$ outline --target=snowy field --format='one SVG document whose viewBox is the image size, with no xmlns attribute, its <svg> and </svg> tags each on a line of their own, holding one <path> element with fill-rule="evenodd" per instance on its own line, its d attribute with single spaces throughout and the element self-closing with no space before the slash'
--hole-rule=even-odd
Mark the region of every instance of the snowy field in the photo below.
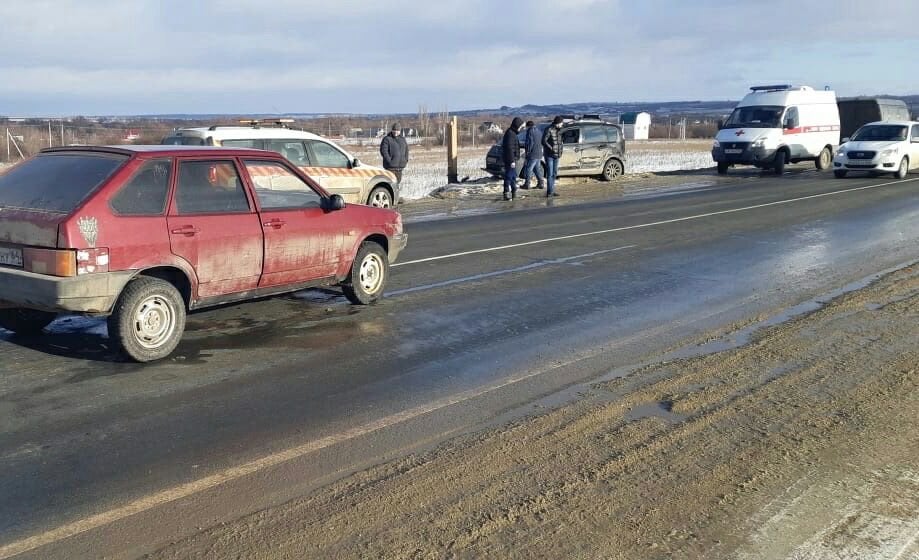
<svg viewBox="0 0 919 560">
<path fill-rule="evenodd" d="M 682 141 L 653 140 L 627 143 L 627 157 L 626 172 L 630 174 L 694 170 L 712 167 L 711 140 L 692 140 Z M 447 172 L 445 148 L 416 148 L 411 151 L 410 162 L 403 175 L 402 195 L 405 200 L 420 199 L 445 186 Z M 487 181 L 490 176 L 483 169 L 487 147 L 465 147 L 460 149 L 458 176 L 461 181 Z M 374 165 L 380 165 L 380 158 L 374 147 L 366 146 L 359 149 L 351 148 L 360 159 Z"/>
<path fill-rule="evenodd" d="M 690 140 L 684 141 L 652 140 L 648 141 L 634 141 L 627 144 L 627 155 L 626 174 L 632 174 L 694 170 L 714 167 L 710 152 L 711 140 Z M 420 199 L 445 186 L 447 172 L 445 148 L 439 147 L 426 149 L 415 145 L 412 149 L 409 165 L 403 174 L 402 195 L 405 200 Z M 487 145 L 474 148 L 466 147 L 460 149 L 458 176 L 461 181 L 490 182 L 490 176 L 483 170 Z M 381 165 L 377 146 L 349 146 L 350 150 L 363 161 L 373 165 Z M 7 164 L 0 163 L 0 174 Z"/>
</svg>

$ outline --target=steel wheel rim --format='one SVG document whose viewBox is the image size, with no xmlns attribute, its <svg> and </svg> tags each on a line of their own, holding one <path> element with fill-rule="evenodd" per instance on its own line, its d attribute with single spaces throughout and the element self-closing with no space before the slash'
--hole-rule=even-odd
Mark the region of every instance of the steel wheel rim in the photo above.
<svg viewBox="0 0 919 560">
<path fill-rule="evenodd" d="M 360 286 L 364 292 L 371 295 L 377 293 L 383 284 L 385 267 L 381 257 L 375 253 L 371 253 L 365 256 L 361 263 L 359 271 L 359 282 Z"/>
<path fill-rule="evenodd" d="M 821 167 L 825 168 L 829 166 L 830 160 L 830 153 L 826 150 L 824 150 L 821 155 Z"/>
<path fill-rule="evenodd" d="M 374 193 L 371 198 L 371 205 L 375 207 L 386 208 L 391 207 L 391 202 L 389 194 L 385 191 L 380 190 Z"/>
<path fill-rule="evenodd" d="M 143 347 L 147 349 L 157 349 L 172 337 L 176 326 L 175 313 L 167 300 L 160 295 L 153 295 L 142 301 L 135 310 L 132 328 L 135 340 Z"/>
</svg>

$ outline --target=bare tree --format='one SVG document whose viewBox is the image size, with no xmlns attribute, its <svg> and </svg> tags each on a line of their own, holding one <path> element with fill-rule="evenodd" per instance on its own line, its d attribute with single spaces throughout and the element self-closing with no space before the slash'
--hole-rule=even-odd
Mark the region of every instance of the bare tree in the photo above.
<svg viewBox="0 0 919 560">
<path fill-rule="evenodd" d="M 442 145 L 446 145 L 446 129 L 448 121 L 450 116 L 447 107 L 445 106 L 442 112 L 438 113 L 438 121 L 439 133 L 442 141 Z"/>
<path fill-rule="evenodd" d="M 429 132 L 431 118 L 426 104 L 419 104 L 418 109 L 418 118 L 419 130 L 421 137 L 427 137 Z"/>
</svg>

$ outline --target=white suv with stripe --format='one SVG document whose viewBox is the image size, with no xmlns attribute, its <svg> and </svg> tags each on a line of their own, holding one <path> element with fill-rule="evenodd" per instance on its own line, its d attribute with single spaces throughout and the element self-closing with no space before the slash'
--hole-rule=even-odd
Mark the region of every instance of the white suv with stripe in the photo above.
<svg viewBox="0 0 919 560">
<path fill-rule="evenodd" d="M 278 152 L 300 168 L 328 192 L 341 195 L 347 202 L 385 208 L 393 207 L 399 200 L 399 185 L 394 174 L 381 168 L 365 164 L 330 140 L 309 132 L 291 129 L 281 126 L 261 126 L 256 120 L 250 126 L 216 126 L 178 129 L 162 140 L 161 144 L 176 145 L 207 145 L 237 148 L 253 148 Z M 288 121 L 276 121 L 280 125 Z"/>
<path fill-rule="evenodd" d="M 904 178 L 911 169 L 919 169 L 919 122 L 899 121 L 870 122 L 860 128 L 840 146 L 834 159 L 834 175 L 838 178 L 843 178 L 851 171 L 866 171 L 872 173 L 891 173 L 900 180 Z"/>
</svg>

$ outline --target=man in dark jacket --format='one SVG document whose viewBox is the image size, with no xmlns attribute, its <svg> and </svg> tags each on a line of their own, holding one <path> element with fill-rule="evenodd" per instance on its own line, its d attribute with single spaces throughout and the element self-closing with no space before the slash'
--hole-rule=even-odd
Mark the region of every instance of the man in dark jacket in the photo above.
<svg viewBox="0 0 919 560">
<path fill-rule="evenodd" d="M 504 200 L 513 200 L 516 196 L 517 186 L 516 182 L 517 178 L 517 172 L 516 163 L 520 153 L 520 146 L 518 134 L 523 123 L 521 118 L 515 116 L 510 126 L 505 132 L 503 137 L 502 144 L 503 163 L 505 172 L 503 189 L 504 193 Z"/>
<path fill-rule="evenodd" d="M 401 134 L 401 126 L 397 123 L 392 126 L 391 132 L 384 137 L 380 146 L 380 151 L 383 162 L 383 167 L 395 175 L 398 183 L 401 183 L 402 177 L 402 173 L 408 162 L 409 152 L 408 144 L 405 139 Z"/>
<path fill-rule="evenodd" d="M 542 138 L 539 130 L 533 121 L 527 121 L 526 126 L 525 145 L 524 143 L 525 160 L 523 172 L 523 182 L 522 189 L 529 189 L 530 183 L 530 179 L 533 175 L 535 169 L 535 174 L 537 178 L 537 184 L 536 188 L 540 189 L 544 188 L 544 177 L 541 162 L 543 157 Z"/>
<path fill-rule="evenodd" d="M 559 196 L 555 189 L 555 182 L 557 177 L 559 161 L 563 151 L 563 145 L 561 141 L 560 129 L 564 121 L 562 117 L 556 116 L 553 121 L 551 126 L 547 127 L 542 138 L 542 144 L 546 163 L 547 197 Z"/>
</svg>

